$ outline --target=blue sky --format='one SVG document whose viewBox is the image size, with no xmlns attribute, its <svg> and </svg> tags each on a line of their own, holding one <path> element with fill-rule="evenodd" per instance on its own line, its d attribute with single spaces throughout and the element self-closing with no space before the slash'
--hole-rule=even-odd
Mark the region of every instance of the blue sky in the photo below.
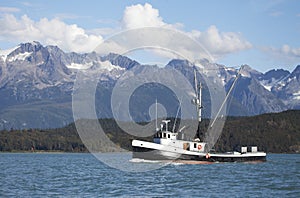
<svg viewBox="0 0 300 198">
<path fill-rule="evenodd" d="M 204 45 L 206 49 L 212 53 L 216 62 L 230 66 L 239 66 L 243 64 L 247 64 L 263 73 L 272 68 L 282 68 L 292 71 L 300 62 L 300 0 L 257 0 L 241 1 L 237 0 L 219 1 L 215 0 L 209 1 L 190 0 L 186 1 L 173 1 L 169 0 L 161 1 L 156 0 L 150 1 L 115 1 L 77 0 L 73 1 L 61 0 L 43 1 L 1 0 L 0 5 L 0 46 L 2 50 L 14 47 L 20 43 L 35 40 L 39 41 L 44 45 L 57 45 L 65 51 L 87 52 L 96 44 L 117 33 L 132 28 L 137 28 L 145 26 L 165 26 L 182 31 Z"/>
</svg>

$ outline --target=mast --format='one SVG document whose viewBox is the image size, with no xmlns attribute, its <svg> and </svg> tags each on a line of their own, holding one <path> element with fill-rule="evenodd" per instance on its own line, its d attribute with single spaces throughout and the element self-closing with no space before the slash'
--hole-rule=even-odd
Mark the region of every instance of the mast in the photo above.
<svg viewBox="0 0 300 198">
<path fill-rule="evenodd" d="M 202 83 L 200 83 L 199 86 L 199 94 L 198 101 L 199 99 L 198 112 L 198 118 L 199 124 L 202 120 Z"/>
<path fill-rule="evenodd" d="M 196 105 L 197 114 L 197 118 L 200 123 L 202 119 L 201 111 L 202 107 L 202 84 L 200 83 L 198 87 L 198 84 L 196 74 L 196 70 L 194 70 L 194 74 L 195 88 L 195 93 L 196 97 L 192 101 L 194 105 Z"/>
<path fill-rule="evenodd" d="M 157 106 L 157 100 L 156 98 L 155 105 L 155 121 L 156 119 L 155 125 L 156 123 L 156 129 L 155 129 L 157 133 L 159 131 L 158 127 L 157 118 L 158 120 Z"/>
<path fill-rule="evenodd" d="M 196 75 L 196 71 L 194 68 L 194 74 L 195 90 L 195 96 L 196 96 L 192 101 L 193 104 L 196 105 L 197 116 L 198 122 L 198 128 L 196 136 L 196 138 L 203 139 L 200 136 L 204 135 L 200 132 L 200 124 L 202 120 L 202 85 L 200 82 L 198 87 L 198 84 Z M 202 135 L 200 135 L 201 133 Z"/>
</svg>

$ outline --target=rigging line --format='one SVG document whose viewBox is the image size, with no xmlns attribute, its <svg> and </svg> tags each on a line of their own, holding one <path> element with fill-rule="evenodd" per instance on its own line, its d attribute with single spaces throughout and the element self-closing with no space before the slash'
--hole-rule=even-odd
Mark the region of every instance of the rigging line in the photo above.
<svg viewBox="0 0 300 198">
<path fill-rule="evenodd" d="M 210 127 L 211 129 L 212 127 L 216 121 L 218 117 L 226 102 L 230 94 L 234 87 L 234 86 L 236 83 L 240 75 L 241 71 L 243 67 L 242 66 L 239 70 L 237 75 L 236 76 L 236 77 L 229 90 L 225 97 L 225 98 L 222 104 L 221 105 L 221 106 L 218 111 L 216 116 L 215 117 L 215 118 L 212 123 Z"/>
<path fill-rule="evenodd" d="M 195 94 L 197 99 L 198 97 L 198 89 L 197 85 L 198 81 L 197 83 L 197 76 L 195 68 L 194 70 L 194 76 L 195 90 Z"/>
<path fill-rule="evenodd" d="M 177 120 L 177 119 L 179 112 L 180 107 L 181 109 L 182 96 L 179 102 L 179 104 L 176 115 L 173 126 L 172 132 L 174 133 Z"/>
</svg>

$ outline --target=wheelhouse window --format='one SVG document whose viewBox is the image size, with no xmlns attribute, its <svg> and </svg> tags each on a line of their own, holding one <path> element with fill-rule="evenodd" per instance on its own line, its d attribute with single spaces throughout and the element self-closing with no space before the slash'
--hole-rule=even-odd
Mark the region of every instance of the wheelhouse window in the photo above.
<svg viewBox="0 0 300 198">
<path fill-rule="evenodd" d="M 168 134 L 168 139 L 170 139 L 170 134 Z"/>
</svg>

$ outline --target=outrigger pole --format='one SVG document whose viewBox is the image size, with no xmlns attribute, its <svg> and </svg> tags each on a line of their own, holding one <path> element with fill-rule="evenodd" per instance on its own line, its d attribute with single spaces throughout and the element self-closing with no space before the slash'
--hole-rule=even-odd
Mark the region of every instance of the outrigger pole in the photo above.
<svg viewBox="0 0 300 198">
<path fill-rule="evenodd" d="M 218 112 L 217 113 L 217 114 L 214 119 L 211 125 L 210 124 L 210 128 L 212 128 L 218 117 L 220 113 L 228 99 L 230 94 L 231 94 L 232 91 L 240 75 L 241 71 L 243 67 L 243 66 L 239 69 L 238 73 L 235 78 L 229 90 L 226 95 L 224 100 L 220 107 Z"/>
</svg>

